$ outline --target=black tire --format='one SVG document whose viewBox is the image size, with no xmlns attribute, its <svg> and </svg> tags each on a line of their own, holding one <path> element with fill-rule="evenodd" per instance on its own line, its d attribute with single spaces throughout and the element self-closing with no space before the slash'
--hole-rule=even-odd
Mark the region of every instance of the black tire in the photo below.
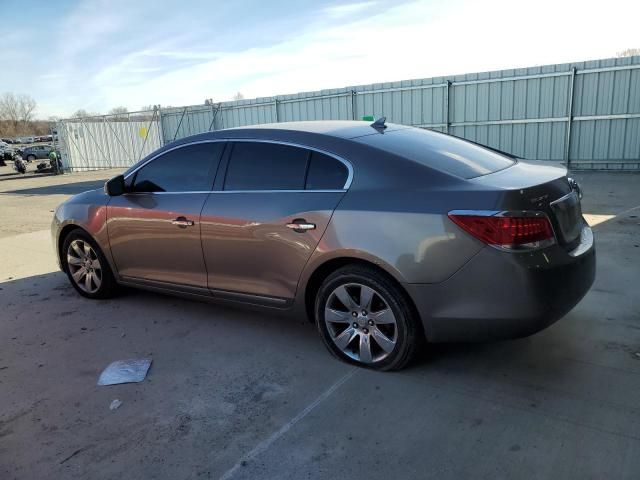
<svg viewBox="0 0 640 480">
<path fill-rule="evenodd" d="M 324 342 L 331 353 L 345 362 L 364 367 L 384 371 L 399 370 L 407 366 L 415 357 L 425 342 L 425 338 L 420 320 L 405 292 L 385 274 L 371 267 L 356 264 L 343 267 L 330 274 L 322 283 L 316 296 L 315 307 L 315 321 Z M 344 286 L 348 289 L 359 288 L 358 285 L 368 287 L 374 291 L 378 301 L 382 300 L 386 304 L 382 310 L 390 309 L 395 317 L 393 329 L 395 340 L 395 344 L 388 354 L 379 347 L 380 355 L 387 355 L 377 361 L 373 355 L 371 363 L 365 363 L 357 358 L 355 352 L 348 356 L 332 339 L 340 333 L 332 332 L 325 319 L 325 308 L 332 295 L 339 287 Z M 360 349 L 353 342 L 362 345 L 359 338 L 365 333 L 370 336 L 369 347 L 370 352 L 379 344 L 373 345 L 375 338 L 372 329 L 384 326 L 371 324 L 369 331 L 364 324 L 356 328 L 356 321 L 347 323 L 344 329 L 352 329 L 358 336 L 352 338 L 347 348 Z M 373 307 L 368 315 L 375 315 Z M 343 323 L 339 324 L 333 324 L 342 329 Z M 347 310 L 347 314 L 355 314 Z M 368 317 L 362 317 L 363 321 Z"/>
<path fill-rule="evenodd" d="M 30 162 L 36 159 L 37 158 L 33 155 L 28 155 L 26 159 L 29 163 Z"/>
<path fill-rule="evenodd" d="M 61 252 L 61 257 L 63 268 L 68 277 L 71 284 L 79 294 L 87 298 L 96 299 L 104 299 L 112 297 L 117 291 L 117 284 L 110 266 L 101 249 L 97 244 L 87 233 L 80 229 L 76 229 L 69 233 L 64 240 Z M 99 263 L 100 271 L 100 284 L 95 291 L 89 291 L 82 288 L 75 280 L 71 271 L 74 267 L 69 265 L 67 260 L 70 249 L 75 241 L 80 241 L 76 246 L 80 245 L 84 242 L 90 246 L 95 256 Z M 95 288 L 97 284 L 95 280 L 90 280 L 91 288 Z M 98 269 L 95 269 L 93 275 L 97 275 Z"/>
</svg>

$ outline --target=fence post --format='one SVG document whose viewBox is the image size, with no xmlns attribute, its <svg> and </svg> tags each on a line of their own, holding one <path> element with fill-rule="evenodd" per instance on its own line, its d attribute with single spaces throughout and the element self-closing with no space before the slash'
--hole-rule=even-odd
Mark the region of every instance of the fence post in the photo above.
<svg viewBox="0 0 640 480">
<path fill-rule="evenodd" d="M 154 110 L 157 109 L 158 115 L 158 119 L 159 125 L 158 130 L 160 138 L 159 137 L 161 147 L 164 146 L 165 142 L 164 135 L 164 129 L 162 120 L 161 107 L 159 103 L 158 105 L 154 105 Z"/>
<path fill-rule="evenodd" d="M 571 71 L 569 87 L 568 100 L 567 124 L 565 145 L 564 158 L 564 163 L 568 169 L 570 165 L 570 152 L 571 134 L 573 118 L 573 97 L 575 82 L 576 73 L 576 69 L 574 66 Z"/>
<path fill-rule="evenodd" d="M 356 110 L 356 97 L 357 93 L 355 90 L 351 90 L 351 100 L 352 116 L 352 120 L 356 120 L 357 119 Z"/>
<path fill-rule="evenodd" d="M 112 166 L 112 159 L 113 155 L 112 155 L 110 146 L 110 142 L 106 141 L 106 146 L 108 153 L 108 162 L 107 162 L 110 167 Z M 106 133 L 106 117 L 102 115 L 102 121 L 103 127 Z"/>
<path fill-rule="evenodd" d="M 450 124 L 449 117 L 449 109 L 450 91 L 451 81 L 447 80 L 445 85 L 444 112 L 444 125 L 445 133 L 449 133 L 449 128 Z"/>
<path fill-rule="evenodd" d="M 278 105 L 279 104 L 278 99 L 279 98 L 275 97 L 274 102 L 275 118 L 275 122 L 277 123 L 279 122 Z"/>
<path fill-rule="evenodd" d="M 213 103 L 211 103 L 212 117 L 212 119 L 208 129 L 209 133 L 212 129 L 215 130 L 215 122 L 219 109 L 220 111 L 221 106 L 221 102 L 220 101 L 214 110 Z"/>
<path fill-rule="evenodd" d="M 81 125 L 81 129 L 80 129 L 84 151 L 85 155 L 84 156 L 87 170 L 90 170 L 92 166 L 90 164 L 87 147 L 85 131 L 86 129 L 84 125 L 84 117 L 80 117 Z"/>
<path fill-rule="evenodd" d="M 62 172 L 59 167 L 61 163 L 61 159 L 57 154 L 60 150 L 57 146 L 54 133 L 55 130 L 52 124 L 49 124 L 49 131 L 52 138 L 52 147 L 54 151 L 55 153 L 56 151 L 56 159 L 55 164 L 56 165 L 52 166 L 56 175 L 61 174 Z"/>
<path fill-rule="evenodd" d="M 207 132 L 210 132 L 212 128 L 213 126 L 214 128 L 215 117 L 215 113 L 213 103 L 212 101 L 209 101 L 209 103 L 211 114 L 212 119 L 209 126 L 207 130 Z"/>
<path fill-rule="evenodd" d="M 144 149 L 146 145 L 150 130 L 156 117 L 157 109 L 154 108 L 153 112 L 152 117 L 147 128 L 145 137 L 144 138 L 142 146 L 138 155 L 137 154 L 136 162 L 137 162 L 141 159 Z"/>
<path fill-rule="evenodd" d="M 174 137 L 172 141 L 175 141 L 177 137 L 179 130 L 182 124 L 183 120 L 188 108 L 188 106 L 184 108 L 184 109 L 181 117 L 175 132 Z"/>
<path fill-rule="evenodd" d="M 129 137 L 131 146 L 131 154 L 132 162 L 134 165 L 137 161 L 136 156 L 136 149 L 135 145 L 136 141 L 136 132 L 133 130 L 131 120 L 131 114 L 127 111 L 127 116 L 125 130 L 129 133 Z M 116 116 L 116 120 L 117 119 L 122 117 Z"/>
</svg>

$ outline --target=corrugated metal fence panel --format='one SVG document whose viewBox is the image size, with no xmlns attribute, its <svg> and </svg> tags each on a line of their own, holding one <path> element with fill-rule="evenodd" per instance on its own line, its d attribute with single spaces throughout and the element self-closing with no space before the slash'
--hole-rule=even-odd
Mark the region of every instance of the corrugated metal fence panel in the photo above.
<svg viewBox="0 0 640 480">
<path fill-rule="evenodd" d="M 445 81 L 441 78 L 433 78 L 431 79 L 424 79 L 382 83 L 353 87 L 356 94 L 355 99 L 356 111 L 353 118 L 357 119 L 367 115 L 372 115 L 377 118 L 385 115 L 389 122 L 433 128 L 442 128 L 445 120 Z"/>
<path fill-rule="evenodd" d="M 587 161 L 587 166 L 598 168 L 611 168 L 640 169 L 640 69 L 623 68 L 640 64 L 640 57 L 621 58 L 584 62 L 575 65 L 578 69 L 575 83 L 573 132 L 570 151 L 570 157 L 573 165 L 579 166 Z M 608 67 L 622 67 L 613 71 L 596 71 Z M 616 116 L 624 116 L 633 118 L 616 118 Z"/>
<path fill-rule="evenodd" d="M 161 109 L 162 143 L 211 130 L 265 123 L 307 120 L 344 120 L 386 116 L 388 121 L 443 131 L 533 160 L 570 161 L 572 166 L 583 168 L 611 168 L 640 170 L 640 56 L 564 64 L 373 84 L 213 104 Z M 99 162 L 100 152 L 76 138 L 73 121 L 63 121 L 62 135 L 67 131 L 81 144 L 72 147 L 75 165 L 83 162 L 77 158 L 86 148 L 91 161 Z M 108 130 L 96 123 L 94 135 L 102 139 L 97 143 L 116 151 L 123 147 L 112 143 L 126 133 L 122 131 L 114 140 Z"/>
<path fill-rule="evenodd" d="M 163 109 L 161 113 L 163 136 L 165 144 L 181 138 L 215 129 L 212 123 L 215 111 L 213 106 L 201 106 L 194 106 Z"/>
<path fill-rule="evenodd" d="M 450 133 L 529 159 L 563 161 L 570 80 L 570 65 L 554 65 L 549 66 L 507 70 L 495 72 L 454 76 L 450 90 Z"/>
<path fill-rule="evenodd" d="M 103 168 L 129 167 L 145 156 L 157 149 L 162 145 L 160 133 L 160 124 L 159 120 L 147 121 L 140 121 L 102 117 L 100 121 L 65 121 L 59 123 L 58 132 L 61 142 L 62 161 L 66 168 L 74 171 L 93 170 Z"/>
<path fill-rule="evenodd" d="M 345 88 L 339 89 L 332 89 L 315 92 L 308 92 L 278 97 L 278 121 L 324 120 L 349 120 L 353 118 L 352 107 L 351 91 Z"/>
<path fill-rule="evenodd" d="M 220 110 L 219 114 L 221 123 L 220 128 L 230 128 L 256 124 L 276 122 L 275 109 L 275 104 L 270 98 L 262 98 L 258 101 L 254 100 L 241 100 L 233 102 L 226 102 L 219 105 Z"/>
</svg>

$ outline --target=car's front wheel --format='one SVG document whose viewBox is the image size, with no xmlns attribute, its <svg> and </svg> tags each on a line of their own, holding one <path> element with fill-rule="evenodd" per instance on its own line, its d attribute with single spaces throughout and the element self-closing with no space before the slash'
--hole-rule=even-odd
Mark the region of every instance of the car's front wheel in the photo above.
<svg viewBox="0 0 640 480">
<path fill-rule="evenodd" d="M 339 358 L 358 365 L 380 370 L 398 370 L 407 365 L 415 356 L 424 339 L 419 320 L 404 292 L 393 282 L 375 269 L 360 265 L 345 266 L 329 275 L 321 285 L 316 299 L 315 310 L 317 326 L 328 349 Z"/>
<path fill-rule="evenodd" d="M 115 292 L 117 286 L 108 262 L 96 242 L 86 233 L 79 229 L 73 231 L 65 238 L 62 249 L 64 267 L 68 277 L 74 288 L 84 297 L 97 299 L 110 298 Z"/>
</svg>

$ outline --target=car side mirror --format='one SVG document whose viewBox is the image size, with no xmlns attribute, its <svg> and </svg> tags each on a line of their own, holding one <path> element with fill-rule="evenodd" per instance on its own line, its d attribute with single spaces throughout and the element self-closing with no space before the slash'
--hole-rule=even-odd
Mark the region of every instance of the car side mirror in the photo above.
<svg viewBox="0 0 640 480">
<path fill-rule="evenodd" d="M 119 196 L 125 193 L 125 181 L 123 175 L 119 175 L 111 179 L 106 182 L 104 188 L 106 194 L 110 196 Z"/>
</svg>

